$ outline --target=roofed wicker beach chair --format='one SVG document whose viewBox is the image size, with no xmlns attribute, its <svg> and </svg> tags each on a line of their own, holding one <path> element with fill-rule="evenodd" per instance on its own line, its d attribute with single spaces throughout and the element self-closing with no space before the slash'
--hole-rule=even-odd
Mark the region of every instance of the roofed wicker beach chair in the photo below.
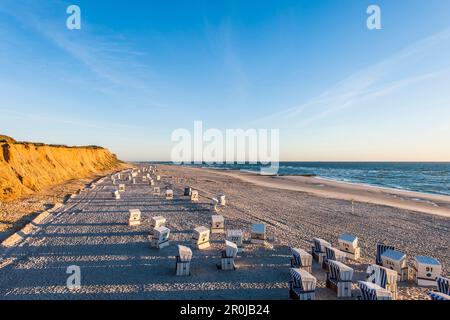
<svg viewBox="0 0 450 320">
<path fill-rule="evenodd" d="M 348 259 L 357 260 L 360 258 L 360 248 L 358 242 L 358 237 L 354 235 L 345 233 L 340 236 L 338 240 L 338 249 L 346 253 Z"/>
<path fill-rule="evenodd" d="M 121 196 L 119 190 L 114 190 L 112 193 L 113 197 L 117 200 L 120 200 L 121 198 Z"/>
<path fill-rule="evenodd" d="M 197 190 L 192 190 L 190 197 L 191 201 L 194 202 L 198 202 L 199 200 L 199 194 Z"/>
<path fill-rule="evenodd" d="M 330 288 L 336 292 L 338 298 L 347 298 L 352 297 L 352 283 L 354 270 L 350 267 L 341 262 L 332 260 L 328 260 L 329 271 L 327 275 L 326 287 Z"/>
<path fill-rule="evenodd" d="M 130 209 L 129 212 L 129 226 L 137 226 L 141 224 L 141 211 L 138 209 Z"/>
<path fill-rule="evenodd" d="M 119 184 L 119 189 L 118 187 L 119 192 L 125 192 L 125 184 Z"/>
<path fill-rule="evenodd" d="M 374 264 L 367 267 L 367 281 L 376 284 L 381 287 L 391 292 L 392 299 L 397 300 L 397 290 L 398 292 L 397 281 L 398 275 L 396 271 Z"/>
<path fill-rule="evenodd" d="M 443 293 L 447 295 L 450 295 L 450 279 L 442 276 L 438 276 L 436 279 L 437 289 L 437 291 Z"/>
<path fill-rule="evenodd" d="M 158 196 L 160 196 L 160 187 L 154 187 L 153 190 L 153 195 Z"/>
<path fill-rule="evenodd" d="M 184 190 L 184 196 L 190 197 L 192 193 L 192 188 L 188 187 L 187 186 Z"/>
<path fill-rule="evenodd" d="M 327 270 L 328 270 L 328 261 L 331 260 L 342 262 L 345 262 L 346 260 L 346 256 L 345 252 L 343 252 L 335 248 L 330 246 L 326 246 L 325 249 L 325 253 L 326 253 L 324 261 L 322 265 L 323 268 Z"/>
<path fill-rule="evenodd" d="M 316 287 L 317 279 L 308 272 L 302 269 L 295 268 L 291 268 L 290 271 L 291 276 L 291 280 L 289 283 L 289 292 L 291 299 L 296 300 L 315 300 L 315 291 Z"/>
<path fill-rule="evenodd" d="M 171 230 L 166 227 L 162 226 L 160 227 L 154 228 L 151 236 L 150 242 L 152 247 L 159 249 L 165 248 L 165 247 L 169 246 L 169 241 L 170 231 Z"/>
<path fill-rule="evenodd" d="M 212 215 L 211 218 L 211 232 L 212 234 L 223 233 L 225 232 L 224 223 L 224 217 L 221 215 Z"/>
<path fill-rule="evenodd" d="M 153 233 L 153 229 L 160 227 L 165 226 L 166 220 L 167 219 L 162 216 L 155 216 L 150 219 L 150 232 Z"/>
<path fill-rule="evenodd" d="M 215 198 L 212 198 L 211 201 L 211 212 L 213 213 L 218 212 L 220 211 L 219 206 L 219 200 Z"/>
<path fill-rule="evenodd" d="M 312 242 L 313 242 L 312 249 L 312 255 L 315 261 L 316 260 L 319 264 L 323 264 L 324 260 L 325 260 L 326 254 L 325 247 L 329 246 L 331 248 L 331 244 L 327 241 L 319 238 L 314 238 Z"/>
<path fill-rule="evenodd" d="M 432 300 L 439 301 L 450 301 L 450 295 L 447 295 L 443 293 L 434 291 L 429 291 L 428 294 Z"/>
<path fill-rule="evenodd" d="M 192 250 L 186 246 L 178 245 L 178 254 L 176 257 L 176 275 L 179 276 L 187 276 L 191 275 L 190 270 L 190 265 L 192 258 Z"/>
<path fill-rule="evenodd" d="M 237 255 L 238 251 L 238 248 L 236 244 L 230 241 L 226 240 L 225 241 L 225 248 L 226 249 L 221 252 L 221 262 L 220 269 L 223 270 L 235 270 L 236 268 L 235 263 L 235 259 Z"/>
<path fill-rule="evenodd" d="M 194 247 L 198 249 L 199 250 L 205 249 L 210 247 L 210 229 L 203 226 L 197 228 L 195 228 L 193 233 L 193 237 L 192 238 Z"/>
<path fill-rule="evenodd" d="M 243 251 L 243 231 L 241 230 L 228 230 L 227 232 L 226 239 L 236 244 L 238 248 L 238 251 L 239 253 Z"/>
<path fill-rule="evenodd" d="M 291 250 L 293 257 L 291 257 L 291 267 L 294 268 L 299 268 L 304 270 L 310 273 L 312 272 L 312 255 L 305 250 L 296 248 L 291 248 Z"/>
<path fill-rule="evenodd" d="M 421 286 L 430 287 L 436 287 L 436 278 L 440 276 L 442 272 L 442 265 L 438 260 L 431 257 L 421 256 L 416 256 L 413 266 L 412 271 L 412 276 L 415 281 L 417 285 Z"/>
<path fill-rule="evenodd" d="M 266 240 L 266 228 L 265 224 L 261 223 L 254 223 L 251 228 L 251 243 L 256 244 L 265 244 Z"/>
<path fill-rule="evenodd" d="M 395 248 L 394 246 L 386 245 L 382 243 L 377 243 L 376 246 L 376 264 L 381 266 L 382 265 L 382 261 L 381 256 L 386 250 L 395 250 Z"/>
<path fill-rule="evenodd" d="M 224 193 L 219 193 L 218 196 L 219 205 L 223 207 L 226 206 L 226 197 Z"/>
<path fill-rule="evenodd" d="M 165 192 L 165 199 L 168 200 L 172 200 L 174 195 L 173 194 L 173 190 L 169 189 L 168 188 Z"/>
<path fill-rule="evenodd" d="M 149 179 L 149 186 L 154 186 L 155 185 L 155 181 L 153 179 Z"/>
<path fill-rule="evenodd" d="M 388 249 L 381 254 L 382 266 L 396 271 L 398 274 L 398 281 L 407 281 L 409 277 L 409 269 L 406 262 L 406 254 L 397 250 Z"/>
<path fill-rule="evenodd" d="M 361 294 L 359 298 L 361 300 L 372 300 L 370 301 L 379 300 L 392 300 L 392 296 L 390 292 L 376 284 L 370 282 L 358 281 L 358 284 L 360 291 Z"/>
</svg>

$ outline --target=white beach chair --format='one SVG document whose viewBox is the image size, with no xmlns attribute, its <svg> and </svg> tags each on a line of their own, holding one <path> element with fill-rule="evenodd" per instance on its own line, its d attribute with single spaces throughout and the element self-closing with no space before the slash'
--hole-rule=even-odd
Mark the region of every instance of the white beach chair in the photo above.
<svg viewBox="0 0 450 320">
<path fill-rule="evenodd" d="M 154 186 L 155 184 L 154 180 L 152 179 L 150 179 L 149 182 L 149 186 Z"/>
<path fill-rule="evenodd" d="M 265 224 L 261 223 L 253 223 L 251 229 L 251 243 L 256 244 L 265 244 L 266 242 L 266 228 Z"/>
<path fill-rule="evenodd" d="M 238 248 L 238 253 L 243 252 L 243 231 L 241 230 L 229 230 L 228 229 L 226 238 L 227 240 L 236 244 Z"/>
<path fill-rule="evenodd" d="M 169 189 L 167 189 L 165 193 L 165 199 L 168 200 L 172 200 L 173 198 L 173 190 Z"/>
<path fill-rule="evenodd" d="M 167 219 L 162 216 L 155 216 L 150 219 L 150 232 L 153 233 L 153 230 L 156 228 L 160 227 L 165 226 L 166 220 Z"/>
<path fill-rule="evenodd" d="M 409 278 L 409 269 L 407 265 L 406 258 L 406 254 L 397 250 L 388 249 L 383 252 L 381 256 L 382 262 L 382 266 L 398 272 L 398 281 L 407 281 Z"/>
<path fill-rule="evenodd" d="M 380 265 L 380 266 L 382 265 L 382 261 L 381 256 L 386 250 L 395 250 L 395 247 L 390 245 L 386 245 L 382 243 L 377 243 L 376 246 L 376 264 Z"/>
<path fill-rule="evenodd" d="M 360 248 L 358 244 L 358 240 L 357 236 L 345 233 L 340 236 L 338 240 L 338 249 L 346 253 L 348 259 L 357 260 L 360 258 Z"/>
<path fill-rule="evenodd" d="M 129 212 L 129 226 L 137 226 L 141 224 L 141 211 L 138 209 L 130 209 Z"/>
<path fill-rule="evenodd" d="M 220 266 L 221 270 L 235 270 L 236 268 L 235 263 L 235 259 L 237 255 L 238 251 L 238 248 L 236 244 L 227 240 L 225 240 L 225 244 L 226 248 L 222 252 L 221 260 L 221 264 Z"/>
<path fill-rule="evenodd" d="M 153 195 L 158 196 L 160 196 L 160 187 L 154 187 L 153 190 Z"/>
<path fill-rule="evenodd" d="M 120 200 L 121 198 L 120 192 L 118 190 L 114 190 L 112 193 L 112 195 L 116 200 Z"/>
<path fill-rule="evenodd" d="M 376 284 L 370 282 L 358 281 L 358 285 L 360 290 L 361 295 L 360 298 L 362 300 L 368 300 L 372 301 L 377 300 L 392 300 L 392 296 L 390 292 Z"/>
<path fill-rule="evenodd" d="M 438 276 L 436 279 L 437 291 L 447 295 L 450 295 L 450 279 L 442 276 Z"/>
<path fill-rule="evenodd" d="M 332 260 L 328 260 L 329 272 L 327 273 L 327 277 L 326 286 L 336 292 L 338 298 L 348 298 L 352 297 L 352 282 L 354 270 L 341 262 Z"/>
<path fill-rule="evenodd" d="M 197 190 L 192 190 L 190 198 L 192 202 L 198 202 L 199 200 L 199 194 Z"/>
<path fill-rule="evenodd" d="M 213 234 L 222 233 L 226 232 L 224 230 L 224 217 L 221 215 L 212 215 L 211 218 L 211 233 Z"/>
<path fill-rule="evenodd" d="M 212 198 L 211 201 L 211 212 L 215 213 L 220 211 L 219 208 L 219 202 L 216 198 Z"/>
<path fill-rule="evenodd" d="M 314 238 L 312 242 L 313 243 L 312 248 L 312 253 L 313 259 L 317 261 L 318 263 L 322 265 L 325 259 L 326 255 L 325 247 L 331 247 L 331 244 L 327 241 L 324 240 L 320 238 Z"/>
<path fill-rule="evenodd" d="M 125 192 L 125 184 L 119 184 L 119 190 L 118 188 L 119 192 Z"/>
<path fill-rule="evenodd" d="M 291 248 L 291 250 L 293 257 L 291 257 L 291 267 L 294 268 L 299 268 L 304 270 L 310 273 L 312 272 L 312 255 L 306 251 L 302 249 L 296 248 Z"/>
<path fill-rule="evenodd" d="M 162 226 L 160 227 L 154 228 L 151 237 L 151 246 L 158 249 L 161 249 L 166 247 L 169 246 L 169 241 L 170 231 L 171 230 L 166 227 Z"/>
<path fill-rule="evenodd" d="M 156 181 L 158 181 L 158 183 L 161 179 L 160 175 L 157 175 L 156 177 Z"/>
<path fill-rule="evenodd" d="M 291 268 L 290 271 L 291 276 L 291 280 L 289 283 L 289 291 L 291 299 L 296 300 L 315 300 L 315 291 L 316 287 L 317 279 L 305 270 L 296 268 Z"/>
<path fill-rule="evenodd" d="M 195 228 L 193 233 L 193 237 L 192 238 L 194 247 L 198 249 L 198 250 L 202 250 L 210 247 L 210 241 L 209 243 L 210 237 L 210 229 L 203 226 L 200 227 L 196 228 Z"/>
<path fill-rule="evenodd" d="M 176 257 L 176 275 L 179 276 L 187 276 L 191 275 L 190 271 L 190 267 L 191 261 L 193 255 L 191 249 L 185 246 L 179 245 L 178 246 L 178 254 Z"/>
<path fill-rule="evenodd" d="M 415 281 L 417 285 L 427 287 L 436 287 L 436 278 L 441 275 L 442 271 L 442 266 L 440 262 L 436 259 L 430 257 L 422 256 L 416 256 L 413 266 L 412 271 L 412 277 Z"/>
<path fill-rule="evenodd" d="M 346 262 L 346 253 L 335 248 L 330 246 L 326 246 L 325 249 L 325 258 L 323 263 L 322 266 L 324 269 L 328 270 L 328 261 L 331 260 L 342 262 Z"/>
<path fill-rule="evenodd" d="M 397 298 L 398 287 L 397 284 L 398 275 L 396 271 L 374 264 L 368 266 L 367 271 L 367 282 L 370 282 L 376 284 L 381 287 L 391 292 L 392 299 L 396 300 Z"/>
</svg>

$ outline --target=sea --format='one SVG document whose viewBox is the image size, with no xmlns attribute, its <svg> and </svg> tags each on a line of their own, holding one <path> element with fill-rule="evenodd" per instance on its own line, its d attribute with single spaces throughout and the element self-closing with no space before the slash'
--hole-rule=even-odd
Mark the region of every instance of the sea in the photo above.
<svg viewBox="0 0 450 320">
<path fill-rule="evenodd" d="M 278 173 L 280 175 L 291 175 L 314 176 L 321 178 L 332 180 L 373 186 L 377 187 L 390 188 L 431 194 L 446 195 L 450 196 L 450 162 L 280 162 Z M 211 169 L 224 170 L 237 170 L 259 174 L 262 166 L 257 164 L 241 164 L 237 163 L 233 164 L 183 164 L 189 166 L 202 167 Z M 162 164 L 172 164 L 169 162 L 158 162 Z"/>
</svg>

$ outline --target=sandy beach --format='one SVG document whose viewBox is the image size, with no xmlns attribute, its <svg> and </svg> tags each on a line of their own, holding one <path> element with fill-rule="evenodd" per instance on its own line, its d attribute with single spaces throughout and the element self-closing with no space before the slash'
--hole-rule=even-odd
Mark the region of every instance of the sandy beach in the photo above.
<svg viewBox="0 0 450 320">
<path fill-rule="evenodd" d="M 449 198 L 373 188 L 304 177 L 263 177 L 237 172 L 160 165 L 161 187 L 171 186 L 175 191 L 175 200 L 167 200 L 153 195 L 148 183 L 129 184 L 121 200 L 113 200 L 110 194 L 114 186 L 109 178 L 97 184 L 96 188 L 84 190 L 55 212 L 18 246 L 2 249 L 0 288 L 0 299 L 256 299 L 288 299 L 288 289 L 290 258 L 290 247 L 294 246 L 310 250 L 312 237 L 321 237 L 335 244 L 340 234 L 347 232 L 356 234 L 359 238 L 363 258 L 358 263 L 348 262 L 355 270 L 354 281 L 364 279 L 366 266 L 374 261 L 376 241 L 381 241 L 407 253 L 409 263 L 418 255 L 428 255 L 439 259 L 448 275 L 450 262 L 449 237 Z M 191 231 L 199 225 L 210 226 L 209 200 L 219 192 L 225 192 L 228 204 L 220 213 L 225 217 L 226 229 L 243 229 L 248 239 L 251 223 L 262 222 L 266 223 L 268 238 L 274 248 L 262 247 L 245 243 L 245 251 L 236 259 L 237 271 L 225 272 L 217 269 L 216 264 L 220 262 L 220 251 L 223 247 L 224 234 L 212 235 L 212 248 L 203 251 L 194 250 L 191 277 L 178 278 L 174 276 L 176 244 L 191 245 Z M 148 218 L 161 214 L 167 218 L 167 225 L 171 230 L 171 246 L 160 251 L 150 248 L 148 237 L 149 231 Z M 420 288 L 409 282 L 399 284 L 399 299 L 428 299 L 425 288 Z M 325 287 L 326 273 L 315 263 L 312 271 L 318 280 L 317 299 L 336 299 L 335 293 Z M 66 268 L 71 265 L 80 266 L 82 275 L 81 289 L 71 292 L 66 286 Z M 143 224 L 135 229 L 128 226 L 128 209 L 139 208 L 143 215 Z M 192 204 L 182 193 L 186 185 L 200 191 L 200 201 Z M 354 211 L 349 200 L 354 200 Z"/>
</svg>

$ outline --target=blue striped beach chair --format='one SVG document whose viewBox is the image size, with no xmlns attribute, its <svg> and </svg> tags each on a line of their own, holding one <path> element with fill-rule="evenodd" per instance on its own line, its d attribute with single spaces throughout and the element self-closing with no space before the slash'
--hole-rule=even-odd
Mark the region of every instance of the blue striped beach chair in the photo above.
<svg viewBox="0 0 450 320">
<path fill-rule="evenodd" d="M 329 267 L 329 271 L 327 274 L 327 279 L 326 286 L 336 292 L 338 298 L 351 297 L 352 295 L 352 282 L 354 270 L 341 262 L 332 260 L 328 260 Z"/>
<path fill-rule="evenodd" d="M 381 257 L 383 253 L 387 250 L 395 250 L 395 248 L 394 246 L 386 245 L 381 243 L 377 243 L 376 252 L 376 264 L 378 265 L 382 265 L 382 259 Z"/>
<path fill-rule="evenodd" d="M 339 250 L 330 246 L 326 246 L 328 247 L 325 247 L 325 253 L 326 253 L 324 261 L 322 267 L 327 270 L 328 270 L 328 261 L 331 260 L 342 262 L 345 262 L 346 260 L 346 256 L 345 252 Z"/>
<path fill-rule="evenodd" d="M 317 282 L 316 278 L 306 271 L 302 269 L 295 268 L 291 268 L 290 271 L 291 276 L 291 280 L 289 283 L 289 290 L 291 299 L 298 300 L 314 300 L 315 296 L 316 282 Z"/>
<path fill-rule="evenodd" d="M 450 295 L 450 279 L 440 276 L 436 278 L 436 280 L 437 288 L 438 292 L 442 293 L 446 295 Z"/>
<path fill-rule="evenodd" d="M 397 283 L 398 275 L 395 270 L 391 270 L 375 264 L 368 266 L 367 271 L 366 270 L 367 276 L 366 281 L 373 283 L 391 292 L 394 301 L 397 297 Z"/>
<path fill-rule="evenodd" d="M 392 300 L 392 296 L 390 292 L 387 290 L 381 287 L 376 284 L 370 282 L 358 281 L 358 286 L 360 290 L 361 295 L 358 299 L 364 300 L 368 300 L 372 301 L 377 300 Z"/>
<path fill-rule="evenodd" d="M 312 263 L 312 255 L 305 251 L 306 250 L 295 248 L 291 248 L 291 251 L 293 256 L 291 259 L 291 267 L 294 268 L 300 268 L 310 273 L 311 273 Z"/>
<path fill-rule="evenodd" d="M 324 248 L 328 246 L 332 247 L 330 243 L 322 239 L 318 238 L 314 238 L 313 240 L 312 253 L 313 258 L 320 264 L 322 264 L 324 260 L 326 253 Z"/>
<path fill-rule="evenodd" d="M 445 294 L 441 292 L 429 291 L 428 294 L 432 300 L 439 301 L 450 301 L 450 295 Z"/>
</svg>

